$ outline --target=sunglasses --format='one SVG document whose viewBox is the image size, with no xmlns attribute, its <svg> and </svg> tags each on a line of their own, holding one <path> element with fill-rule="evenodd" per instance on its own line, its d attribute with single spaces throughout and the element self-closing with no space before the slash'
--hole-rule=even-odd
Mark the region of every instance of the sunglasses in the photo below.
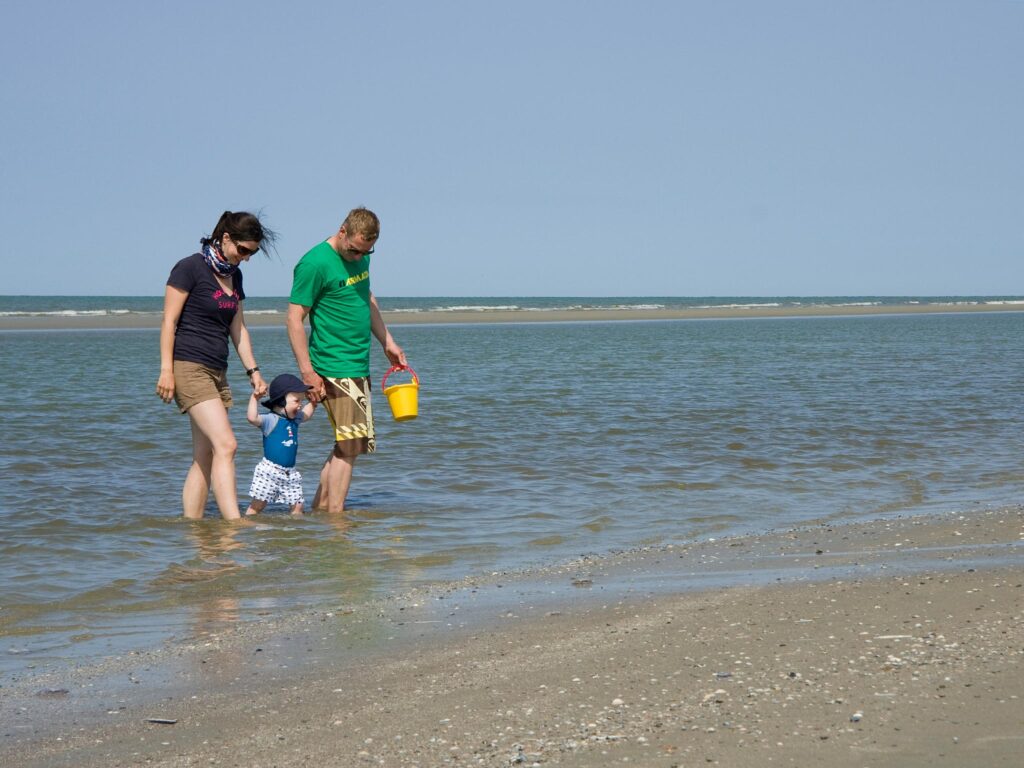
<svg viewBox="0 0 1024 768">
<path fill-rule="evenodd" d="M 250 257 L 259 251 L 259 247 L 253 249 L 240 244 L 237 240 L 228 233 L 224 235 L 233 242 L 237 251 L 241 257 Z"/>
<path fill-rule="evenodd" d="M 356 249 L 343 249 L 343 253 L 350 256 L 359 258 L 373 254 L 375 249 L 372 246 L 369 250 L 363 251 Z"/>
</svg>

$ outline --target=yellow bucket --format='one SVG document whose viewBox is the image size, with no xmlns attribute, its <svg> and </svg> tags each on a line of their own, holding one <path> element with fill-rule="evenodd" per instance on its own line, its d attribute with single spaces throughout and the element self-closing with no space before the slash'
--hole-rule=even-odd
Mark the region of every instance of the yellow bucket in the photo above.
<svg viewBox="0 0 1024 768">
<path fill-rule="evenodd" d="M 399 422 L 410 420 L 416 418 L 418 414 L 418 398 L 419 380 L 415 372 L 410 367 L 393 366 L 386 373 L 382 381 L 382 390 L 387 399 L 395 420 Z M 394 372 L 406 370 L 412 375 L 413 379 L 411 383 L 393 385 L 388 387 L 386 383 L 388 376 Z"/>
</svg>

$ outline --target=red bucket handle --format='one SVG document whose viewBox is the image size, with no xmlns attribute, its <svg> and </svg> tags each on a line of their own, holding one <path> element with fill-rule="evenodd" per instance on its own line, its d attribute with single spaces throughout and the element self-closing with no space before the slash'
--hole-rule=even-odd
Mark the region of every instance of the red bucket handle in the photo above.
<svg viewBox="0 0 1024 768">
<path fill-rule="evenodd" d="M 413 383 L 418 386 L 419 382 L 418 376 L 412 368 L 408 366 L 395 365 L 388 369 L 383 378 L 381 386 L 383 391 L 385 389 L 387 378 L 393 373 L 397 371 L 408 371 L 413 377 Z"/>
</svg>

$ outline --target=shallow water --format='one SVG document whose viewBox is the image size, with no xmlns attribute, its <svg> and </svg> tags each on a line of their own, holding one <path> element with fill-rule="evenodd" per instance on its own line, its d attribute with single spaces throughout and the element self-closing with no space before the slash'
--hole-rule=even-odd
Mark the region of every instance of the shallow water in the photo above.
<svg viewBox="0 0 1024 768">
<path fill-rule="evenodd" d="M 158 331 L 0 332 L 0 386 L 7 437 L 0 456 L 6 491 L 0 505 L 0 672 L 199 634 L 270 613 L 344 606 L 430 582 L 554 562 L 587 553 L 788 526 L 821 519 L 866 519 L 888 514 L 961 509 L 1019 502 L 1024 486 L 1020 452 L 1024 313 L 502 325 L 395 326 L 421 381 L 419 419 L 393 423 L 383 396 L 375 399 L 380 450 L 358 462 L 347 525 L 318 514 L 294 521 L 279 507 L 244 528 L 220 522 L 211 503 L 206 521 L 190 524 L 179 517 L 179 489 L 190 458 L 188 420 L 154 396 Z M 299 464 L 311 499 L 319 466 L 329 447 L 327 421 L 320 412 L 301 434 Z M 270 375 L 295 369 L 283 328 L 252 330 L 260 366 Z M 235 408 L 241 504 L 260 450 L 259 432 L 244 422 L 244 407 Z M 240 407 L 248 384 L 235 360 L 230 375 Z M 376 351 L 375 384 L 386 366 Z"/>
</svg>

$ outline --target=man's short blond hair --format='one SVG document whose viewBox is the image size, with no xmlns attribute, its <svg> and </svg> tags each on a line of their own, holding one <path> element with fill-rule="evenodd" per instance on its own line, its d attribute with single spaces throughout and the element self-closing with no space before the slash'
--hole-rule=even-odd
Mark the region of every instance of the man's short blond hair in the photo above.
<svg viewBox="0 0 1024 768">
<path fill-rule="evenodd" d="M 349 236 L 361 235 L 368 240 L 375 240 L 379 237 L 380 229 L 380 223 L 376 214 L 364 207 L 359 207 L 350 211 L 342 225 Z"/>
</svg>

